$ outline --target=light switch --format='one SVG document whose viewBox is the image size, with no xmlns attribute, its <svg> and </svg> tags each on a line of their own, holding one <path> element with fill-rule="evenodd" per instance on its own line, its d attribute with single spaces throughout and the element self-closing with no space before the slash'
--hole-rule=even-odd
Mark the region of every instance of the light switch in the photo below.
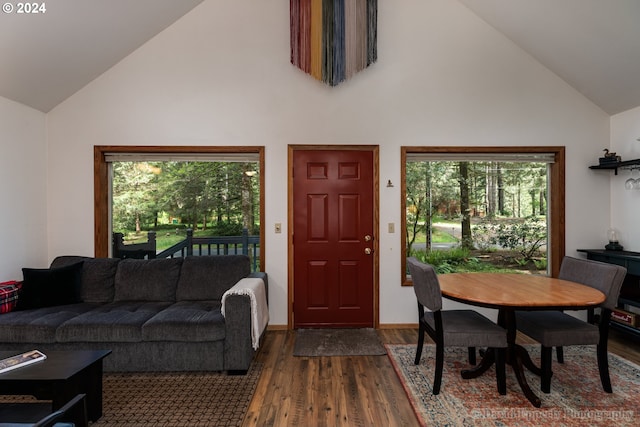
<svg viewBox="0 0 640 427">
<path fill-rule="evenodd" d="M 280 234 L 281 232 L 281 223 L 275 223 L 275 233 Z"/>
<path fill-rule="evenodd" d="M 388 223 L 388 233 L 395 233 L 395 224 L 393 223 Z"/>
</svg>

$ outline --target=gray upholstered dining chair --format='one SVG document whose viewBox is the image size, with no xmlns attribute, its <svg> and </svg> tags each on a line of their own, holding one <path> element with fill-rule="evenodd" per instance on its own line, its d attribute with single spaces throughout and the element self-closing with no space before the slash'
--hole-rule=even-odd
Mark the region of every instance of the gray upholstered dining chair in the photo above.
<svg viewBox="0 0 640 427">
<path fill-rule="evenodd" d="M 417 298 L 419 318 L 419 334 L 415 360 L 415 365 L 419 364 L 423 348 L 425 331 L 432 338 L 436 345 L 436 363 L 433 390 L 433 394 L 437 395 L 440 391 L 444 361 L 444 346 L 467 347 L 469 352 L 469 360 L 471 364 L 475 364 L 475 347 L 486 347 L 495 349 L 497 386 L 500 394 L 506 394 L 505 357 L 507 342 L 506 330 L 474 310 L 442 310 L 442 297 L 439 282 L 434 269 L 431 265 L 420 262 L 414 257 L 407 258 L 407 264 L 412 278 L 414 291 Z M 425 311 L 425 307 L 432 311 Z"/>
<path fill-rule="evenodd" d="M 616 306 L 621 287 L 626 274 L 626 269 L 622 266 L 594 261 L 575 258 L 566 256 L 563 260 L 558 278 L 583 284 L 597 289 L 604 293 L 607 299 L 600 305 L 601 311 L 597 324 L 586 322 L 561 311 L 516 311 L 516 328 L 541 344 L 541 390 L 545 393 L 549 393 L 552 373 L 552 348 L 557 346 L 558 354 L 558 362 L 563 363 L 562 347 L 576 345 L 597 345 L 597 360 L 601 382 L 604 390 L 608 393 L 612 393 L 608 363 L 608 334 L 611 311 Z"/>
</svg>

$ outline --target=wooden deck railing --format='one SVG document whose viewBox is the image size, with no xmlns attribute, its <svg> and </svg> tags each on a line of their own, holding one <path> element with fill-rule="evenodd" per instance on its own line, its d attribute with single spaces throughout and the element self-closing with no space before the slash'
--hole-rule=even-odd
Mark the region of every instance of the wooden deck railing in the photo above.
<svg viewBox="0 0 640 427">
<path fill-rule="evenodd" d="M 144 243 L 130 244 L 124 244 L 124 237 L 122 233 L 113 233 L 113 258 L 126 258 L 145 259 L 182 257 L 196 255 L 236 255 L 240 254 L 247 255 L 252 259 L 252 271 L 259 271 L 260 247 L 260 239 L 258 235 L 249 236 L 247 229 L 243 229 L 242 235 L 236 236 L 193 237 L 193 229 L 187 229 L 187 234 L 185 239 L 160 252 L 156 252 L 156 231 L 148 231 L 148 241 Z"/>
</svg>

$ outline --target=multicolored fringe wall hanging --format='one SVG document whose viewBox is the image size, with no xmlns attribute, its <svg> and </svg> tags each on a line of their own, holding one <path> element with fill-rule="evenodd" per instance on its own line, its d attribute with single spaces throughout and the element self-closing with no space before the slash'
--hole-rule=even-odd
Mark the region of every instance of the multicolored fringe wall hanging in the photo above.
<svg viewBox="0 0 640 427">
<path fill-rule="evenodd" d="M 337 85 L 377 61 L 377 0 L 290 0 L 291 52 L 291 63 L 315 78 L 333 86 Z"/>
</svg>

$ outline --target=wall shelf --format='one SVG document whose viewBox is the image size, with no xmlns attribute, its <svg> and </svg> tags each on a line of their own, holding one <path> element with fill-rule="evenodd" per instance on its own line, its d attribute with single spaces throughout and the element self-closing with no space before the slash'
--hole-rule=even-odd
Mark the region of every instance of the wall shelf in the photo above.
<svg viewBox="0 0 640 427">
<path fill-rule="evenodd" d="M 610 170 L 614 170 L 616 176 L 618 173 L 618 169 L 640 169 L 640 159 L 635 159 L 633 160 L 624 161 L 616 162 L 612 162 L 609 164 L 593 165 L 588 167 L 591 169 L 597 170 L 603 169 Z"/>
</svg>

